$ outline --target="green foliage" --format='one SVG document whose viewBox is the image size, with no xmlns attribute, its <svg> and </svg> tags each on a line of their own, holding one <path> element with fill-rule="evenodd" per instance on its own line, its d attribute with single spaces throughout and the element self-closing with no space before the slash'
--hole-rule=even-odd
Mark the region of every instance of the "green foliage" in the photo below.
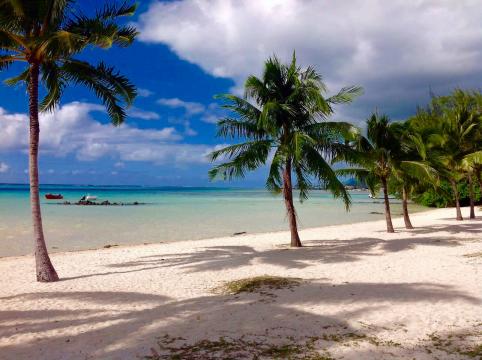
<svg viewBox="0 0 482 360">
<path fill-rule="evenodd" d="M 27 64 L 20 74 L 4 81 L 8 85 L 29 84 L 31 80 L 30 72 L 35 68 L 40 69 L 40 80 L 46 90 L 46 94 L 40 104 L 41 111 L 51 111 L 59 104 L 62 94 L 70 84 L 81 84 L 93 91 L 103 102 L 114 125 L 120 125 L 126 117 L 125 108 L 131 105 L 136 95 L 136 89 L 127 79 L 114 69 L 101 62 L 94 65 L 75 58 L 88 47 L 98 47 L 106 49 L 114 45 L 122 47 L 129 46 L 137 35 L 136 29 L 129 25 L 119 25 L 120 18 L 131 15 L 135 12 L 136 4 L 110 2 L 91 16 L 84 14 L 74 0 L 40 0 L 36 1 L 20 0 L 0 0 L 0 70 L 6 70 L 15 62 Z"/>
<path fill-rule="evenodd" d="M 450 183 L 446 180 L 442 180 L 438 188 L 428 187 L 420 187 L 416 189 L 412 199 L 417 203 L 424 206 L 442 208 L 456 205 L 454 199 L 455 197 Z M 469 194 L 468 185 L 466 182 L 462 182 L 457 185 L 457 187 L 460 197 L 460 202 L 461 206 L 465 206 L 469 205 Z M 476 184 L 474 184 L 474 197 L 476 202 L 481 201 L 481 192 L 480 187 Z"/>
</svg>

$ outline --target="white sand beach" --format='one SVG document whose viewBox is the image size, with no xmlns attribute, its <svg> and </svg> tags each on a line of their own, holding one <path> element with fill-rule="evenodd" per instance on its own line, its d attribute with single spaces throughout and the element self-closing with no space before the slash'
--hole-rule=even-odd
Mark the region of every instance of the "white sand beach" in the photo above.
<svg viewBox="0 0 482 360">
<path fill-rule="evenodd" d="M 52 259 L 62 280 L 55 283 L 36 283 L 33 256 L 0 258 L 0 271 L 3 275 L 0 288 L 0 358 L 4 360 L 35 359 L 134 359 L 156 354 L 161 358 L 171 358 L 158 346 L 158 341 L 173 347 L 224 337 L 226 343 L 244 341 L 261 346 L 295 344 L 308 351 L 319 350 L 320 359 L 469 359 L 482 341 L 482 213 L 476 220 L 454 221 L 455 209 L 440 209 L 412 215 L 413 230 L 405 230 L 401 218 L 394 219 L 395 234 L 386 234 L 384 221 L 377 221 L 304 230 L 300 234 L 305 246 L 300 249 L 288 249 L 289 232 L 281 232 L 212 239 L 52 254 Z M 287 289 L 268 289 L 259 293 L 224 295 L 212 290 L 224 282 L 258 275 L 267 275 L 302 278 L 301 284 Z M 243 358 L 240 349 L 230 358 Z M 468 209 L 463 209 L 464 216 L 468 216 Z"/>
</svg>

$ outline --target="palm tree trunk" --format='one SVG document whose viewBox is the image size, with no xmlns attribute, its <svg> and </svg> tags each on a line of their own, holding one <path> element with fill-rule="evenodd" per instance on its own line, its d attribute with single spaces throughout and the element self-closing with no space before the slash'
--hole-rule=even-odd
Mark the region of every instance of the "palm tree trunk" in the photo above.
<svg viewBox="0 0 482 360">
<path fill-rule="evenodd" d="M 291 247 L 301 247 L 302 245 L 299 236 L 297 227 L 296 214 L 293 202 L 292 184 L 291 177 L 291 161 L 292 160 L 288 159 L 283 173 L 283 192 L 285 204 L 287 211 L 291 234 Z"/>
<path fill-rule="evenodd" d="M 405 186 L 403 186 L 402 189 L 402 200 L 403 214 L 405 226 L 408 229 L 413 229 L 413 227 L 411 223 L 408 211 L 408 196 L 407 191 Z"/>
<path fill-rule="evenodd" d="M 452 189 L 454 193 L 456 210 L 456 220 L 460 221 L 464 220 L 463 219 L 460 206 L 459 194 L 458 192 L 457 185 L 454 180 L 449 181 L 451 182 Z"/>
<path fill-rule="evenodd" d="M 474 210 L 475 204 L 475 198 L 474 194 L 473 181 L 472 175 L 470 172 L 468 175 L 468 180 L 470 205 L 470 219 L 475 219 L 475 208 Z"/>
<path fill-rule="evenodd" d="M 387 231 L 389 233 L 394 233 L 394 230 L 391 218 L 390 206 L 389 202 L 388 193 L 387 179 L 383 177 L 381 180 L 383 189 L 384 196 L 385 214 L 386 219 Z"/>
<path fill-rule="evenodd" d="M 39 193 L 38 162 L 39 138 L 40 127 L 39 129 L 38 98 L 39 64 L 32 63 L 29 70 L 30 80 L 28 88 L 29 98 L 30 134 L 29 168 L 30 190 L 30 197 L 33 227 L 33 231 L 35 242 L 35 251 L 36 271 L 37 281 L 44 282 L 50 282 L 59 280 L 58 276 L 52 264 L 48 254 L 43 232 Z"/>
</svg>

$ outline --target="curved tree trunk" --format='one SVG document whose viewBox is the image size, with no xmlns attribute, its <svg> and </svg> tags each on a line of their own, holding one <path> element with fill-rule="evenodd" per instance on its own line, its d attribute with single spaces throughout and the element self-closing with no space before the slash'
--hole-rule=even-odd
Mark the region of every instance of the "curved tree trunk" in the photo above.
<svg viewBox="0 0 482 360">
<path fill-rule="evenodd" d="M 37 281 L 44 282 L 50 282 L 59 280 L 58 276 L 50 260 L 45 242 L 43 231 L 39 193 L 38 163 L 39 135 L 38 96 L 39 65 L 34 63 L 30 65 L 30 80 L 28 88 L 29 98 L 30 132 L 29 170 L 30 190 L 30 197 L 34 238 L 35 240 L 35 251 L 36 271 Z"/>
<path fill-rule="evenodd" d="M 405 186 L 403 186 L 402 189 L 402 200 L 403 214 L 405 226 L 408 229 L 413 229 L 413 227 L 411 223 L 408 211 L 408 196 L 407 191 Z"/>
<path fill-rule="evenodd" d="M 460 206 L 459 194 L 458 192 L 457 185 L 454 180 L 449 181 L 451 182 L 452 189 L 454 193 L 456 210 L 456 220 L 462 221 L 463 219 Z"/>
<path fill-rule="evenodd" d="M 283 192 L 285 204 L 287 211 L 290 228 L 291 236 L 291 247 L 301 247 L 302 245 L 299 236 L 297 227 L 296 214 L 293 202 L 292 184 L 291 177 L 291 160 L 289 159 L 286 164 L 285 168 L 283 172 Z"/>
<path fill-rule="evenodd" d="M 388 190 L 387 181 L 386 177 L 381 179 L 383 190 L 384 195 L 385 215 L 386 219 L 387 231 L 388 233 L 392 233 L 395 231 L 394 230 L 391 217 L 390 207 L 388 195 Z"/>
<path fill-rule="evenodd" d="M 475 198 L 474 194 L 473 181 L 472 175 L 470 172 L 468 175 L 468 180 L 470 205 L 470 219 L 475 219 Z"/>
</svg>

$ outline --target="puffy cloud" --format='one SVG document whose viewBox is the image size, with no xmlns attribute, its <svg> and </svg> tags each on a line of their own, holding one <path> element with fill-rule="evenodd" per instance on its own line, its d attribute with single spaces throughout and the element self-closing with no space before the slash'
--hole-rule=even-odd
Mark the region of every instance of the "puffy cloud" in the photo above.
<svg viewBox="0 0 482 360">
<path fill-rule="evenodd" d="M 141 97 L 149 97 L 153 95 L 154 93 L 153 91 L 143 88 L 138 88 L 137 91 L 138 96 Z"/>
<path fill-rule="evenodd" d="M 136 107 L 132 107 L 127 111 L 127 115 L 130 117 L 135 118 L 146 120 L 157 120 L 161 117 L 156 112 L 148 111 L 140 109 Z"/>
<path fill-rule="evenodd" d="M 213 146 L 194 144 L 179 144 L 174 143 L 170 144 L 153 144 L 149 147 L 143 146 L 138 146 L 135 144 L 126 145 L 119 148 L 119 157 L 125 161 L 147 161 L 160 164 L 167 163 L 183 164 L 190 163 L 208 163 L 208 154 L 216 148 Z"/>
<path fill-rule="evenodd" d="M 55 156 L 65 156 L 73 153 L 81 161 L 91 161 L 104 157 L 111 157 L 118 160 L 116 167 L 122 167 L 123 161 L 145 161 L 157 163 L 202 163 L 207 161 L 205 155 L 211 150 L 211 146 L 199 144 L 192 145 L 179 142 L 184 138 L 174 127 L 167 127 L 160 129 L 141 129 L 124 124 L 118 127 L 101 123 L 93 118 L 93 113 L 105 111 L 102 106 L 88 103 L 72 102 L 61 107 L 53 113 L 41 114 L 40 119 L 41 132 L 40 148 L 42 152 Z M 28 118 L 26 114 L 10 114 L 0 107 L 0 151 L 23 150 L 28 150 Z"/>
<path fill-rule="evenodd" d="M 201 113 L 205 111 L 205 107 L 203 104 L 195 102 L 190 102 L 182 100 L 178 98 L 162 98 L 157 101 L 158 104 L 172 108 L 181 108 L 185 110 L 187 116 L 192 116 L 192 115 Z"/>
<path fill-rule="evenodd" d="M 5 164 L 7 163 L 1 162 L 0 163 L 0 173 L 4 173 L 8 172 L 9 168 L 10 169 L 9 165 Z"/>
<path fill-rule="evenodd" d="M 365 87 L 365 95 L 345 111 L 347 116 L 359 118 L 377 106 L 397 116 L 403 115 L 428 99 L 429 88 L 436 92 L 444 92 L 455 86 L 478 87 L 482 73 L 482 7 L 479 0 L 412 0 L 355 0 L 351 1 L 279 0 L 252 1 L 248 0 L 180 0 L 172 2 L 155 1 L 139 19 L 138 24 L 141 31 L 140 39 L 145 42 L 166 44 L 181 58 L 197 65 L 210 74 L 235 79 L 238 90 L 249 73 L 259 74 L 264 60 L 274 53 L 288 61 L 294 49 L 302 65 L 314 65 L 324 76 L 329 87 L 333 92 L 346 85 L 358 84 Z"/>
<path fill-rule="evenodd" d="M 200 116 L 201 121 L 214 124 L 218 122 L 218 120 L 226 116 L 227 112 L 216 103 L 211 103 L 206 106 L 197 102 L 190 102 L 177 98 L 162 98 L 157 101 L 158 104 L 172 108 L 180 108 L 185 110 L 185 118 L 183 119 L 176 119 L 172 117 L 168 120 L 172 123 L 183 124 L 186 126 L 186 135 L 195 135 L 195 130 L 190 129 L 190 125 L 186 118 L 190 118 L 196 115 Z"/>
</svg>

